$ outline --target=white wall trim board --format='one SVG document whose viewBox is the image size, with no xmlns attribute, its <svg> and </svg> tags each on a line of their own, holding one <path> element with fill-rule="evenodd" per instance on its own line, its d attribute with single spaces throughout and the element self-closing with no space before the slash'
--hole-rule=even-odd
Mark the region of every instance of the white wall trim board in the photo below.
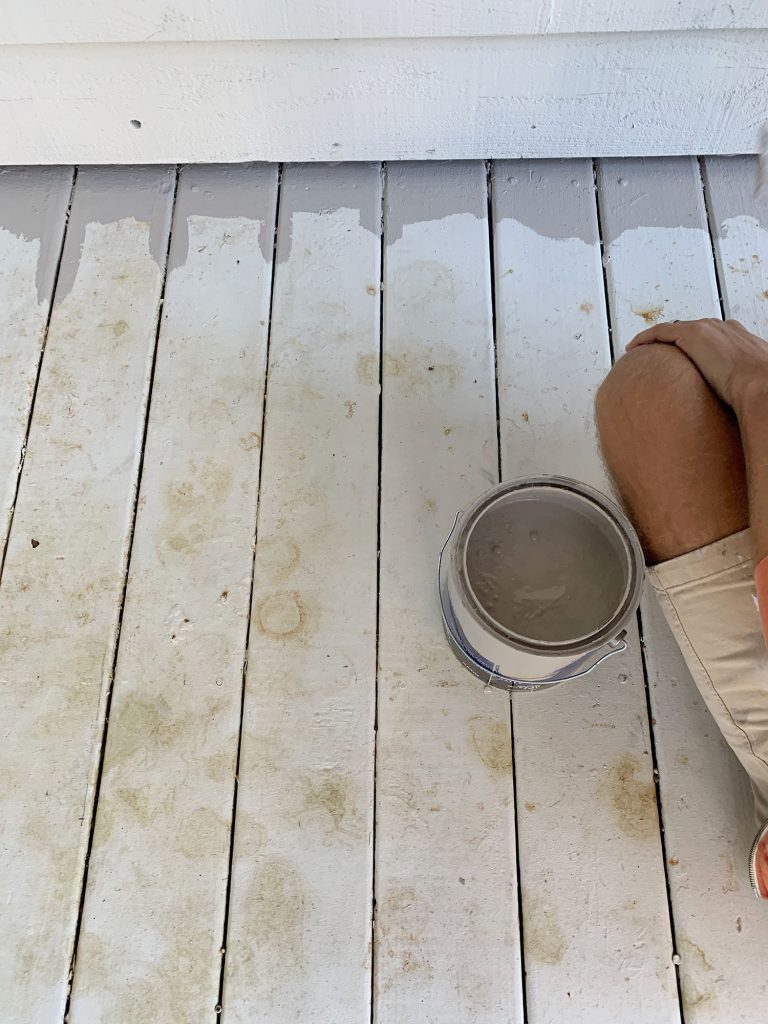
<svg viewBox="0 0 768 1024">
<path fill-rule="evenodd" d="M 3 12 L 0 43 L 152 42 L 279 39 L 313 39 L 450 37 L 705 29 L 751 29 L 768 27 L 768 9 L 761 0 L 690 0 L 685 4 L 671 4 L 665 0 L 617 0 L 609 5 L 599 0 L 517 0 L 442 0 L 380 0 L 375 5 L 359 0 L 298 0 L 289 3 L 251 4 L 244 0 L 185 0 L 183 6 L 150 0 L 121 0 L 108 4 L 95 0 L 81 0 L 64 6 L 57 0 L 34 0 L 25 4 L 10 4 Z"/>
<path fill-rule="evenodd" d="M 717 31 L 680 31 L 490 37 L 145 43 L 0 46 L 0 164 L 377 160 L 755 153 L 768 81 L 768 29 Z"/>
</svg>

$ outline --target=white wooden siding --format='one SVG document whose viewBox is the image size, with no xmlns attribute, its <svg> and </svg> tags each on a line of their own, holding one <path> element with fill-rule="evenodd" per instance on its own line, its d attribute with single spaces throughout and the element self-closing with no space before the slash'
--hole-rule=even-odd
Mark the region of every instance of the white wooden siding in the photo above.
<svg viewBox="0 0 768 1024">
<path fill-rule="evenodd" d="M 196 41 L 274 39 L 296 40 L 318 39 L 480 36 L 720 29 L 751 29 L 768 26 L 765 6 L 758 0 L 699 0 L 685 5 L 649 0 L 639 4 L 629 0 L 619 0 L 608 6 L 598 0 L 519 0 L 512 4 L 497 0 L 449 0 L 440 4 L 402 0 L 382 0 L 374 5 L 355 0 L 295 1 L 285 4 L 250 4 L 245 0 L 186 0 L 182 8 L 154 0 L 136 0 L 105 5 L 97 0 L 76 0 L 65 7 L 54 0 L 33 0 L 25 5 L 9 5 L 0 28 L 0 43 L 42 43 Z"/>
<path fill-rule="evenodd" d="M 284 160 L 444 159 L 756 152 L 768 71 L 768 29 L 679 31 L 438 38 L 218 41 L 35 45 L 0 45 L 0 159 L 8 163 L 105 163 Z"/>
</svg>

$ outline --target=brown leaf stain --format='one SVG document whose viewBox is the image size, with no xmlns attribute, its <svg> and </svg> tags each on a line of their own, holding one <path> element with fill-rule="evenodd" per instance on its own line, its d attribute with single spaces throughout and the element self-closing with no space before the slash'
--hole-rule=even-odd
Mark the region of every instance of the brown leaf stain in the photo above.
<svg viewBox="0 0 768 1024">
<path fill-rule="evenodd" d="M 536 811 L 537 807 L 536 803 L 528 801 L 525 801 L 525 807 L 527 811 L 531 812 Z"/>
<path fill-rule="evenodd" d="M 586 314 L 590 314 L 594 308 L 593 304 L 585 300 L 580 304 L 579 309 Z"/>
<path fill-rule="evenodd" d="M 258 450 L 261 444 L 261 435 L 257 432 L 251 432 L 239 438 L 239 445 L 247 452 Z"/>
<path fill-rule="evenodd" d="M 426 981 L 433 977 L 432 965 L 422 954 L 420 948 L 426 929 L 426 911 L 413 887 L 397 887 L 382 900 L 377 916 L 382 954 L 395 963 L 387 970 L 387 976 L 382 985 L 382 991 L 386 991 L 395 985 L 400 974 L 414 975 Z"/>
<path fill-rule="evenodd" d="M 269 595 L 260 601 L 256 609 L 256 623 L 261 632 L 277 640 L 301 642 L 306 638 L 310 628 L 310 616 L 306 605 L 300 594 L 295 591 L 279 591 Z"/>
<path fill-rule="evenodd" d="M 712 1005 L 716 998 L 715 992 L 709 987 L 708 980 L 703 976 L 713 973 L 714 969 L 707 959 L 701 947 L 687 939 L 682 939 L 679 948 L 681 958 L 680 975 L 683 1008 L 691 1010 L 704 1004 Z"/>
<path fill-rule="evenodd" d="M 529 414 L 527 411 L 523 411 L 521 415 L 521 419 L 522 418 L 524 422 L 528 423 L 530 418 L 529 419 Z"/>
<path fill-rule="evenodd" d="M 457 365 L 452 362 L 440 361 L 432 357 L 433 349 L 428 346 L 423 352 L 419 352 L 418 357 L 404 353 L 399 355 L 385 354 L 383 360 L 383 375 L 385 379 L 399 381 L 405 394 L 415 394 L 422 391 L 428 385 L 443 387 L 453 391 L 459 383 L 459 373 Z"/>
<path fill-rule="evenodd" d="M 242 856 L 252 857 L 262 849 L 267 837 L 267 828 L 255 817 L 250 813 L 238 808 L 236 825 L 238 840 Z"/>
<path fill-rule="evenodd" d="M 523 903 L 524 915 L 524 944 L 526 957 L 541 963 L 553 966 L 561 962 L 565 954 L 567 946 L 565 937 L 557 918 L 555 904 L 544 897 L 525 898 Z"/>
<path fill-rule="evenodd" d="M 202 765 L 207 777 L 213 781 L 220 782 L 233 778 L 234 774 L 234 763 L 232 755 L 227 752 L 210 755 L 202 760 Z"/>
<path fill-rule="evenodd" d="M 130 1024 L 151 1024 L 154 1020 L 175 1021 L 187 1020 L 192 1007 L 207 1005 L 209 997 L 208 974 L 199 967 L 212 956 L 210 935 L 202 922 L 201 910 L 189 904 L 182 909 L 181 915 L 170 920 L 170 925 L 162 936 L 161 953 L 153 958 L 86 931 L 81 938 L 80 958 L 87 969 L 81 969 L 79 984 L 83 995 L 95 996 L 102 1020 L 130 1020 Z M 131 973 L 116 971 L 115 964 L 131 963 Z M 130 1007 L 130 1015 L 126 1016 L 126 1007 Z"/>
<path fill-rule="evenodd" d="M 143 790 L 126 787 L 119 787 L 116 792 L 118 799 L 130 809 L 141 824 L 145 826 L 151 823 L 155 817 L 155 813 L 151 808 L 145 791 Z"/>
<path fill-rule="evenodd" d="M 469 736 L 471 745 L 483 763 L 492 773 L 505 775 L 511 772 L 512 764 L 512 753 L 511 740 L 508 723 L 499 720 L 476 716 L 471 719 L 469 725 Z"/>
<path fill-rule="evenodd" d="M 292 538 L 278 534 L 258 541 L 257 552 L 257 573 L 265 573 L 273 582 L 284 582 L 293 572 L 299 564 L 300 558 L 300 549 L 298 545 Z"/>
<path fill-rule="evenodd" d="M 108 766 L 112 767 L 129 760 L 152 745 L 167 747 L 172 744 L 179 731 L 179 723 L 166 699 L 162 696 L 147 700 L 134 696 L 123 701 L 109 727 L 106 753 Z"/>
<path fill-rule="evenodd" d="M 179 818 L 174 846 L 181 854 L 189 859 L 204 857 L 222 857 L 228 848 L 229 834 L 229 823 L 224 821 L 211 808 L 201 807 Z"/>
<path fill-rule="evenodd" d="M 632 312 L 650 326 L 656 323 L 661 317 L 664 309 L 663 305 L 659 305 L 642 309 L 638 309 L 632 308 Z"/>
<path fill-rule="evenodd" d="M 191 461 L 187 478 L 168 484 L 164 493 L 166 517 L 158 534 L 158 544 L 177 553 L 191 554 L 200 550 L 218 535 L 221 507 L 230 493 L 232 485 L 232 471 L 229 465 L 207 457 L 201 462 Z"/>
<path fill-rule="evenodd" d="M 51 894 L 58 901 L 63 901 L 74 894 L 80 867 L 79 862 L 78 837 L 71 845 L 59 845 L 51 834 L 49 823 L 45 815 L 39 817 L 30 816 L 23 825 L 24 848 L 25 855 L 29 855 L 34 850 L 35 855 L 45 855 L 52 866 L 47 877 L 51 885 Z"/>
<path fill-rule="evenodd" d="M 347 419 L 353 418 L 355 409 L 357 405 L 356 401 L 346 400 L 344 403 L 346 411 L 345 415 Z"/>
<path fill-rule="evenodd" d="M 356 362 L 356 375 L 359 383 L 365 385 L 378 385 L 379 377 L 379 364 L 378 355 L 374 354 L 365 354 L 358 356 Z"/>
<path fill-rule="evenodd" d="M 626 754 L 609 769 L 607 777 L 598 784 L 598 795 L 613 808 L 618 826 L 625 835 L 631 838 L 646 838 L 656 834 L 658 830 L 655 787 L 653 781 L 643 781 L 644 767 L 634 755 Z"/>
<path fill-rule="evenodd" d="M 304 927 L 307 899 L 304 884 L 299 874 L 283 861 L 268 860 L 256 865 L 251 882 L 244 896 L 244 910 L 249 923 L 248 935 L 253 949 L 245 955 L 245 960 L 254 960 L 260 964 L 265 962 L 263 950 L 269 950 L 270 962 L 280 963 L 284 971 L 302 971 L 304 963 Z"/>
<path fill-rule="evenodd" d="M 304 794 L 303 812 L 318 812 L 331 821 L 332 831 L 350 834 L 359 832 L 358 815 L 350 793 L 350 780 L 339 772 L 327 772 L 318 779 L 305 777 L 301 780 Z"/>
<path fill-rule="evenodd" d="M 118 338 L 122 336 L 128 329 L 128 323 L 122 319 L 117 321 L 112 325 L 112 329 L 114 336 Z"/>
</svg>

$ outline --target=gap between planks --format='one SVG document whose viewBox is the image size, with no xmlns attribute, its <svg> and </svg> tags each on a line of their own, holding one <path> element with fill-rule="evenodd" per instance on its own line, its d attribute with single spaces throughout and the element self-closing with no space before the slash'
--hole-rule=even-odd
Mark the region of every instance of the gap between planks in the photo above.
<svg viewBox="0 0 768 1024">
<path fill-rule="evenodd" d="M 495 224 L 493 206 L 493 185 L 494 161 L 488 160 L 486 164 L 486 184 L 487 218 L 489 237 L 491 328 L 494 362 L 494 394 L 496 418 L 497 465 L 497 482 L 501 483 L 503 479 L 502 466 L 502 444 L 499 372 L 499 352 L 497 326 L 496 297 Z M 517 914 L 521 985 L 522 1020 L 519 1024 L 527 1024 L 528 1019 L 527 980 L 525 957 L 525 941 L 523 903 L 521 897 L 520 832 L 520 822 L 515 753 L 515 722 L 514 707 L 510 694 L 509 707 L 511 758 L 511 781 L 513 812 L 515 831 L 515 875 L 517 881 L 515 895 Z"/>
<path fill-rule="evenodd" d="M 154 381 L 166 285 L 168 274 L 168 262 L 173 230 L 173 220 L 178 193 L 180 168 L 177 164 L 174 169 L 173 197 L 171 203 L 169 227 L 164 257 L 163 277 L 158 305 L 147 393 L 145 402 L 138 470 L 135 478 L 125 559 L 122 570 L 122 581 L 105 705 L 103 726 L 99 742 L 98 765 L 95 783 L 87 843 L 80 883 L 80 899 L 69 970 L 67 996 L 63 1018 L 64 1024 L 68 1021 L 72 994 L 72 982 L 76 965 L 78 946 L 82 924 L 88 877 L 103 772 L 110 713 L 120 643 L 120 639 L 135 531 Z"/>
<path fill-rule="evenodd" d="M 376 962 L 376 832 L 377 825 L 376 776 L 378 749 L 379 652 L 381 599 L 381 498 L 382 488 L 383 358 L 384 312 L 385 237 L 384 228 L 387 191 L 387 162 L 383 161 L 380 166 L 381 182 L 381 196 L 379 230 L 379 262 L 380 266 L 379 283 L 378 391 L 378 427 L 376 558 L 375 654 L 373 765 L 371 854 L 372 858 L 371 887 L 370 956 L 370 997 L 369 1014 L 370 1024 L 375 1024 Z"/>
<path fill-rule="evenodd" d="M 663 860 L 663 866 L 669 921 L 673 947 L 673 955 L 677 954 L 678 949 L 665 836 L 665 815 L 662 798 L 656 746 L 655 721 L 652 712 L 648 668 L 646 656 L 644 625 L 641 610 L 639 606 L 636 615 L 648 724 L 655 796 L 659 815 L 659 831 Z M 614 342 L 613 312 L 606 270 L 606 254 L 603 227 L 602 198 L 598 182 L 597 161 L 593 159 L 592 164 L 598 232 L 601 257 L 602 276 L 611 360 L 613 366 L 617 360 Z M 679 959 L 673 959 L 679 1011 L 682 1024 L 684 1024 L 684 1015 Z M 610 477 L 606 466 L 606 474 Z"/>
<path fill-rule="evenodd" d="M 214 1010 L 215 1020 L 223 1019 L 225 974 L 227 950 L 227 936 L 229 923 L 239 783 L 239 775 L 245 703 L 249 647 L 251 635 L 252 621 L 251 609 L 253 600 L 257 541 L 258 537 L 258 517 L 261 497 L 263 460 L 267 425 L 266 413 L 269 382 L 270 354 L 275 278 L 277 263 L 277 241 L 282 187 L 283 163 L 277 165 L 277 180 L 272 247 L 272 260 L 264 369 L 264 386 L 262 399 L 261 442 L 259 451 L 257 500 L 254 512 L 254 522 L 249 592 L 247 606 L 248 610 L 241 678 L 240 704 L 235 763 L 225 899 L 221 945 L 221 958 L 217 1001 Z"/>
<path fill-rule="evenodd" d="M 56 267 L 51 289 L 40 351 L 38 357 L 34 381 L 23 441 L 19 456 L 14 493 L 7 521 L 5 525 L 6 530 L 0 558 L 0 585 L 1 585 L 19 492 L 29 438 L 48 337 L 56 292 L 69 223 L 69 219 L 79 168 L 75 166 L 72 171 L 72 177 L 58 252 L 56 260 Z"/>
</svg>

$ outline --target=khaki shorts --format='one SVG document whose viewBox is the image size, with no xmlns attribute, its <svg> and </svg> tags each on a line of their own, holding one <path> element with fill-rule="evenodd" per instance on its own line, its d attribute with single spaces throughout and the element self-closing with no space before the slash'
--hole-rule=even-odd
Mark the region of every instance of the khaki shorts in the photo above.
<svg viewBox="0 0 768 1024">
<path fill-rule="evenodd" d="M 768 655 L 757 605 L 750 534 L 747 529 L 715 543 L 660 564 L 648 570 L 648 577 L 699 690 L 725 738 L 743 765 L 752 783 L 758 825 L 768 821 Z"/>
</svg>

